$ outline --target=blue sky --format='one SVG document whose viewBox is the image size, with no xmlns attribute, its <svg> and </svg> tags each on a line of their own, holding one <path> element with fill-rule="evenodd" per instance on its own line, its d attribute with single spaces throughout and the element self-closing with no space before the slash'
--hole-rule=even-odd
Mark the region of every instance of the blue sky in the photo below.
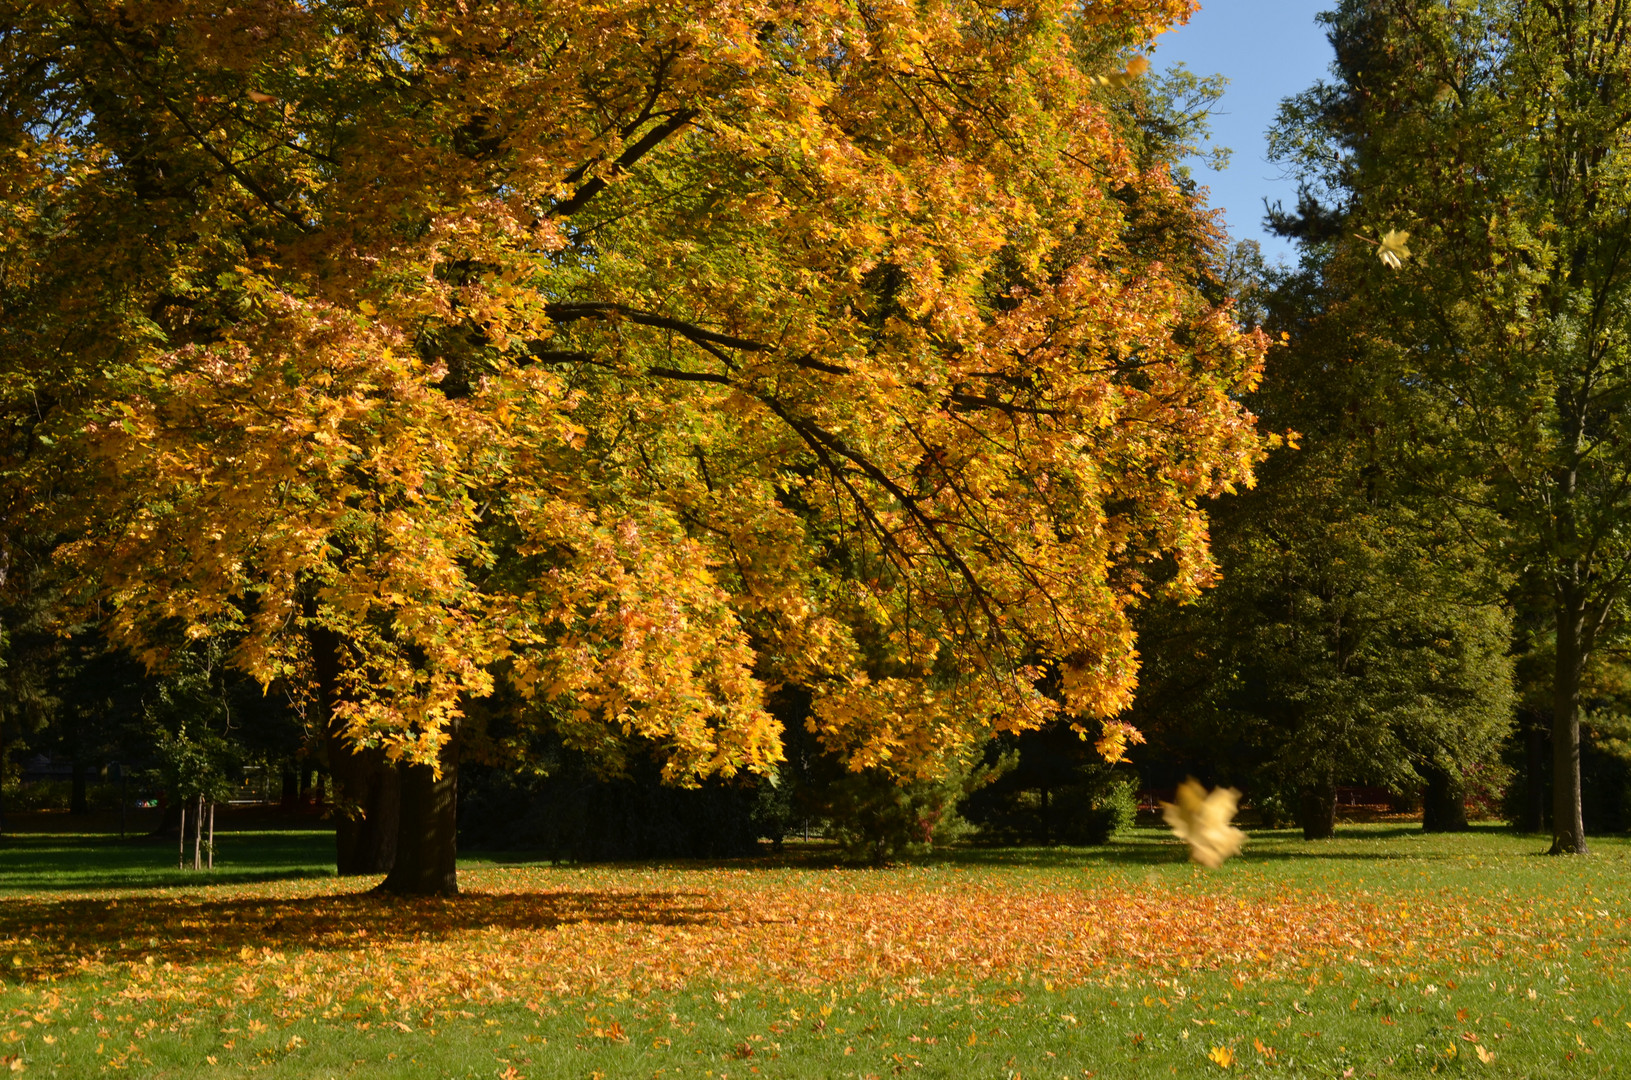
<svg viewBox="0 0 1631 1080">
<path fill-rule="evenodd" d="M 1213 141 L 1233 151 L 1227 170 L 1216 173 L 1198 162 L 1191 163 L 1196 180 L 1210 189 L 1209 205 L 1223 208 L 1232 238 L 1258 240 L 1271 264 L 1277 256 L 1293 260 L 1291 245 L 1262 231 L 1263 197 L 1282 200 L 1288 208 L 1295 203 L 1295 184 L 1280 177 L 1280 167 L 1267 162 L 1265 132 L 1274 119 L 1280 100 L 1299 92 L 1326 75 L 1333 54 L 1315 15 L 1335 6 L 1333 0 L 1202 0 L 1202 7 L 1186 26 L 1159 36 L 1151 61 L 1162 70 L 1181 61 L 1197 75 L 1224 74 L 1231 82 L 1212 119 Z"/>
</svg>

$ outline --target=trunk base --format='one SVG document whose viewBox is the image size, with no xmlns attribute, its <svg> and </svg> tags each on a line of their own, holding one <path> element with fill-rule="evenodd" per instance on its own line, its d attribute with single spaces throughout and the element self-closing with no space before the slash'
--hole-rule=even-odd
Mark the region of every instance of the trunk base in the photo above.
<svg viewBox="0 0 1631 1080">
<path fill-rule="evenodd" d="M 451 738 L 442 748 L 440 777 L 431 765 L 419 764 L 399 766 L 401 794 L 398 837 L 395 863 L 376 891 L 401 896 L 454 896 L 459 894 L 456 869 L 457 789 L 457 738 Z"/>
<path fill-rule="evenodd" d="M 1299 823 L 1302 827 L 1305 840 L 1328 839 L 1334 837 L 1336 794 L 1334 784 L 1306 785 L 1301 789 L 1299 803 Z"/>
<path fill-rule="evenodd" d="M 1585 630 L 1585 604 L 1581 597 L 1573 595 L 1562 598 L 1557 608 L 1556 640 L 1557 644 L 1552 725 L 1553 773 L 1552 854 L 1586 855 L 1587 847 L 1583 822 L 1579 722 L 1582 672 L 1591 650 L 1590 634 Z"/>
<path fill-rule="evenodd" d="M 1458 777 L 1441 768 L 1429 766 L 1422 770 L 1427 783 L 1423 796 L 1423 832 L 1435 833 L 1466 831 L 1470 828 L 1466 814 L 1464 790 Z"/>
</svg>

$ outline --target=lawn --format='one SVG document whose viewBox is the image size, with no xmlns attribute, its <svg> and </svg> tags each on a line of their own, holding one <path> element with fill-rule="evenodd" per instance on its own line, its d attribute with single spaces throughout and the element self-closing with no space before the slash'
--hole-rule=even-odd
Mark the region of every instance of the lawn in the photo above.
<svg viewBox="0 0 1631 1080">
<path fill-rule="evenodd" d="M 1547 859 L 1541 840 L 1492 829 L 1427 838 L 1407 826 L 1349 826 L 1333 841 L 1307 845 L 1290 832 L 1255 832 L 1244 856 L 1211 873 L 1190 865 L 1163 832 L 1145 829 L 1105 849 L 969 850 L 933 863 L 880 870 L 835 869 L 813 851 L 745 862 L 577 867 L 475 858 L 462 863 L 463 896 L 453 901 L 386 901 L 326 872 L 331 839 L 320 831 L 223 833 L 214 877 L 177 871 L 168 845 L 41 833 L 7 837 L 0 853 L 0 1058 L 30 1074 L 70 1076 L 361 1078 L 368 1077 L 842 1077 L 1487 1076 L 1631 1076 L 1631 842 L 1603 837 L 1589 859 Z"/>
</svg>

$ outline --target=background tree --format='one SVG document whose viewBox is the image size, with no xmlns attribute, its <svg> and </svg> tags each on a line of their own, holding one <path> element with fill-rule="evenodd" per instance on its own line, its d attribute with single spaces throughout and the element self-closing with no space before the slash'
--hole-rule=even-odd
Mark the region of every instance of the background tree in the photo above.
<svg viewBox="0 0 1631 1080">
<path fill-rule="evenodd" d="M 1631 221 L 1626 183 L 1627 13 L 1614 5 L 1527 3 L 1503 0 L 1447 5 L 1416 0 L 1347 0 L 1331 18 L 1335 78 L 1286 103 L 1274 139 L 1276 154 L 1302 172 L 1316 213 L 1302 216 L 1361 290 L 1355 297 L 1375 333 L 1394 342 L 1394 377 L 1431 391 L 1439 437 L 1420 446 L 1419 475 L 1439 477 L 1454 496 L 1468 472 L 1489 486 L 1481 508 L 1499 511 L 1508 531 L 1511 560 L 1549 602 L 1555 644 L 1551 712 L 1554 759 L 1553 852 L 1586 851 L 1580 807 L 1579 728 L 1582 672 L 1621 608 L 1631 560 L 1624 523 L 1631 508 L 1631 458 L 1625 438 L 1628 386 L 1625 348 L 1631 267 L 1625 257 Z M 1395 274 L 1376 262 L 1374 240 L 1390 230 L 1409 230 L 1412 258 Z"/>
<path fill-rule="evenodd" d="M 1300 271 L 1261 278 L 1252 300 L 1289 344 L 1272 352 L 1263 386 L 1247 400 L 1267 428 L 1293 433 L 1290 445 L 1270 456 L 1253 491 L 1220 503 L 1213 515 L 1213 538 L 1224 581 L 1193 605 L 1157 607 L 1140 625 L 1148 665 L 1135 722 L 1150 732 L 1162 769 L 1149 778 L 1170 785 L 1191 771 L 1211 783 L 1240 785 L 1270 819 L 1289 811 L 1310 839 L 1332 835 L 1337 784 L 1364 782 L 1411 794 L 1425 787 L 1424 825 L 1428 830 L 1463 828 L 1466 778 L 1496 766 L 1513 707 L 1509 620 L 1500 576 L 1470 510 L 1450 514 L 1416 487 L 1407 468 L 1415 442 L 1432 435 L 1413 386 L 1392 380 L 1372 352 L 1392 348 L 1353 320 L 1340 272 L 1312 252 Z"/>
</svg>

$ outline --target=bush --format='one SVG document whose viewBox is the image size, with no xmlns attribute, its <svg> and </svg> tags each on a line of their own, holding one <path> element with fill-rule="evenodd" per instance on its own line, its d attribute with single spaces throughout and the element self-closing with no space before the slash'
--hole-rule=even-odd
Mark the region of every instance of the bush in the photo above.
<svg viewBox="0 0 1631 1080">
<path fill-rule="evenodd" d="M 1082 817 L 1082 842 L 1097 845 L 1106 844 L 1135 824 L 1137 812 L 1137 786 L 1130 778 L 1111 775 L 1090 797 L 1089 807 Z"/>
<path fill-rule="evenodd" d="M 6 782 L 0 792 L 4 808 L 7 812 L 22 812 L 44 810 L 66 810 L 70 808 L 72 795 L 72 781 L 68 779 L 45 779 L 23 782 L 14 778 Z M 86 787 L 87 807 L 93 811 L 118 811 L 123 794 L 127 791 L 133 803 L 146 789 L 133 782 L 125 789 L 116 781 L 97 778 L 93 775 Z"/>
<path fill-rule="evenodd" d="M 1066 737 L 1054 737 L 1050 746 L 1047 732 L 1029 740 L 1018 740 L 1019 752 L 1010 751 L 1007 759 L 1018 762 L 965 801 L 961 812 L 978 827 L 980 840 L 990 843 L 1025 843 L 1095 845 L 1106 843 L 1135 823 L 1137 783 L 1130 773 L 1119 772 L 1079 746 L 1081 740 L 1067 730 Z M 1074 761 L 1061 751 L 1075 751 Z"/>
<path fill-rule="evenodd" d="M 1256 813 L 1258 822 L 1263 828 L 1276 829 L 1289 827 L 1296 821 L 1292 803 L 1282 792 L 1265 786 L 1262 791 L 1252 797 L 1250 806 Z"/>
<path fill-rule="evenodd" d="M 5 804 L 8 810 L 23 811 L 46 810 L 67 810 L 70 803 L 73 784 L 68 780 L 47 779 L 16 783 L 8 786 L 5 795 Z"/>
<path fill-rule="evenodd" d="M 973 768 L 961 763 L 950 763 L 939 780 L 900 782 L 877 769 L 846 773 L 829 783 L 821 794 L 821 811 L 826 820 L 828 838 L 836 840 L 847 859 L 879 865 L 903 856 L 921 855 L 968 837 L 974 829 L 958 812 L 958 803 L 976 789 L 987 785 L 1014 765 L 1011 757 Z"/>
</svg>

